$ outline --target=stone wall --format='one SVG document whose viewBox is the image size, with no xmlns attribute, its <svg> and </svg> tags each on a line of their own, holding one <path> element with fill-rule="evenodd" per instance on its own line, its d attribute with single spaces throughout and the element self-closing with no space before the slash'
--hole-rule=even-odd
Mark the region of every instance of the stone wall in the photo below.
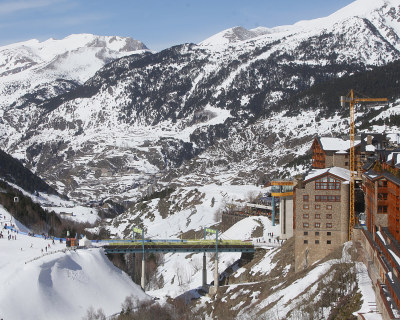
<svg viewBox="0 0 400 320">
<path fill-rule="evenodd" d="M 334 154 L 333 157 L 333 166 L 349 169 L 349 155 L 347 154 Z"/>
</svg>

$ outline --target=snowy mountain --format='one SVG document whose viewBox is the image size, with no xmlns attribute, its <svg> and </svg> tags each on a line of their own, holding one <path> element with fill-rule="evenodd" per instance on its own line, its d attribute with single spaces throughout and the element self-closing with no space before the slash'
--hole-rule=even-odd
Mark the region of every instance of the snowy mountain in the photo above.
<svg viewBox="0 0 400 320">
<path fill-rule="evenodd" d="M 279 166 L 285 165 L 297 156 L 305 154 L 315 134 L 343 133 L 347 131 L 347 115 L 337 107 L 328 113 L 310 96 L 303 97 L 302 113 L 293 109 L 288 102 L 298 94 L 323 83 L 385 65 L 400 58 L 400 0 L 383 1 L 359 0 L 328 17 L 270 29 L 260 28 L 247 32 L 242 28 L 234 28 L 197 45 L 187 44 L 176 46 L 157 53 L 147 52 L 118 59 L 106 65 L 83 84 L 62 80 L 66 92 L 53 93 L 50 100 L 27 95 L 16 103 L 3 107 L 3 145 L 6 151 L 22 160 L 61 192 L 71 197 L 87 201 L 110 198 L 135 202 L 149 186 L 158 183 L 160 187 L 171 182 L 178 185 L 197 184 L 259 182 Z"/>
<path fill-rule="evenodd" d="M 109 62 L 127 55 L 136 54 L 141 54 L 147 50 L 146 46 L 139 41 L 129 38 L 105 36 L 97 36 L 89 34 L 75 34 L 60 40 L 51 39 L 41 42 L 34 40 L 27 41 L 0 47 L 0 111 L 1 119 L 0 128 L 3 138 L 1 143 L 3 147 L 7 145 L 9 136 L 21 135 L 33 118 L 40 116 L 44 111 L 35 109 L 37 104 L 48 99 L 72 90 L 93 76 L 97 70 Z"/>
</svg>

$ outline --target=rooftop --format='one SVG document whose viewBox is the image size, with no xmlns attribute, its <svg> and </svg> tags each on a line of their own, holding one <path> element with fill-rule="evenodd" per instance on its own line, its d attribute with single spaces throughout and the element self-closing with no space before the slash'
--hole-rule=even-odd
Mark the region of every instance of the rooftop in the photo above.
<svg viewBox="0 0 400 320">
<path fill-rule="evenodd" d="M 350 149 L 350 140 L 344 140 L 340 138 L 328 137 L 320 137 L 319 140 L 321 144 L 322 149 L 326 151 L 345 151 Z M 355 146 L 359 145 L 362 142 L 358 140 L 355 141 Z"/>
<path fill-rule="evenodd" d="M 313 169 L 307 173 L 306 178 L 305 176 L 304 180 L 309 180 L 324 174 L 329 173 L 349 182 L 350 180 L 350 172 L 348 169 L 337 167 L 330 167 L 332 168 L 317 169 Z"/>
</svg>

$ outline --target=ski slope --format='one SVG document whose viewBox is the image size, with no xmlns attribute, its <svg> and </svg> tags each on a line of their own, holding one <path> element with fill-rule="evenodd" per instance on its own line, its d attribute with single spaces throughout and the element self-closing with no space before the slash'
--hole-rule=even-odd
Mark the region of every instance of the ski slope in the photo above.
<svg viewBox="0 0 400 320">
<path fill-rule="evenodd" d="M 149 296 L 144 293 L 139 286 L 133 283 L 129 276 L 114 266 L 105 255 L 102 249 L 95 248 L 74 250 L 66 250 L 65 243 L 54 242 L 44 239 L 25 235 L 15 232 L 10 232 L 11 235 L 16 236 L 16 240 L 8 240 L 8 234 L 9 230 L 3 229 L 5 224 L 15 224 L 16 230 L 21 231 L 26 228 L 12 218 L 6 210 L 0 206 L 0 212 L 1 230 L 4 236 L 0 241 L 0 319 L 81 319 L 91 306 L 96 310 L 101 308 L 105 315 L 111 315 L 120 311 L 125 297 L 132 295 L 140 301 L 150 300 Z"/>
</svg>

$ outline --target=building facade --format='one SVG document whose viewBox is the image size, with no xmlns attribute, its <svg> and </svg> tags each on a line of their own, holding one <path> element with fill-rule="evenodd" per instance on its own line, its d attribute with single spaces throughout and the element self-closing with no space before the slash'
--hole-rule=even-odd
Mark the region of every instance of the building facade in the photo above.
<svg viewBox="0 0 400 320">
<path fill-rule="evenodd" d="M 295 188 L 294 196 L 295 216 L 294 230 L 295 242 L 295 268 L 296 272 L 305 268 L 329 254 L 348 240 L 349 216 L 349 186 L 350 174 L 349 170 L 343 168 L 333 167 L 328 169 L 312 170 L 303 180 L 299 179 Z"/>
<path fill-rule="evenodd" d="M 396 240 L 400 242 L 400 152 L 392 152 L 388 154 L 386 161 L 377 162 L 373 168 L 363 174 L 363 188 L 365 195 L 365 202 L 366 224 L 369 232 L 373 233 L 382 228 L 387 228 Z"/>
<path fill-rule="evenodd" d="M 382 175 L 378 174 L 372 170 L 367 172 L 363 174 L 363 186 L 365 206 L 365 223 L 368 230 L 372 233 L 376 232 L 379 227 L 388 227 L 388 207 L 389 203 L 388 194 L 388 180 Z"/>
</svg>

